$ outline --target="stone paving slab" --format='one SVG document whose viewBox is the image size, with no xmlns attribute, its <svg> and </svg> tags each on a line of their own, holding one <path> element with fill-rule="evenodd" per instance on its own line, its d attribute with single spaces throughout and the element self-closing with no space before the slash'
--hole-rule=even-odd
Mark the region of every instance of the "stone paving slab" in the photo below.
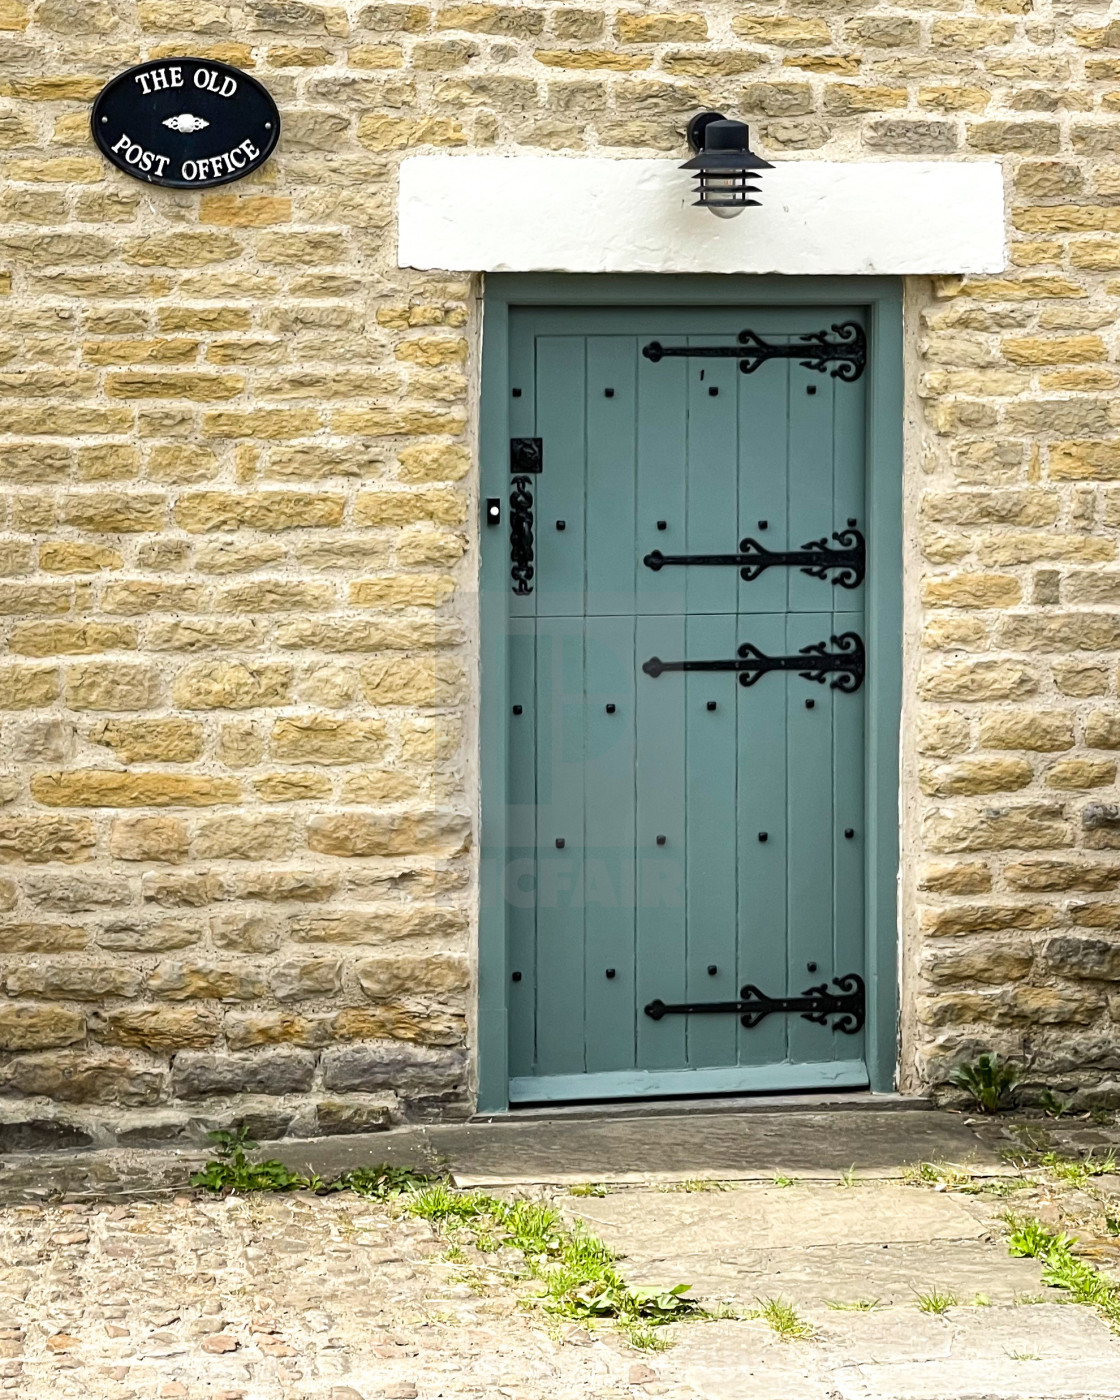
<svg viewBox="0 0 1120 1400">
<path fill-rule="evenodd" d="M 1120 1342 L 1091 1310 L 1074 1306 L 1039 1305 L 1002 1308 L 954 1308 L 945 1316 L 924 1315 L 912 1307 L 862 1314 L 808 1314 L 818 1333 L 810 1342 L 783 1343 L 760 1325 L 724 1322 L 684 1329 L 673 1354 L 673 1368 L 707 1400 L 877 1400 L 1115 1400 L 1120 1390 Z"/>
<path fill-rule="evenodd" d="M 690 1281 L 696 1298 L 748 1305 L 779 1295 L 800 1306 L 864 1300 L 913 1305 L 919 1293 L 937 1289 L 968 1303 L 979 1295 L 999 1304 L 1039 1293 L 1041 1269 L 1035 1260 L 1010 1258 L 1002 1245 L 994 1246 L 984 1213 L 949 1195 L 893 1185 L 870 1184 L 851 1188 L 804 1186 L 780 1189 L 747 1186 L 733 1191 L 685 1193 L 624 1192 L 604 1198 L 563 1202 L 568 1217 L 581 1220 L 623 1258 L 623 1272 L 636 1284 L 667 1286 Z"/>
<path fill-rule="evenodd" d="M 632 1257 L 679 1250 L 686 1241 L 688 1253 L 720 1252 L 744 1246 L 763 1250 L 853 1244 L 909 1243 L 981 1238 L 988 1227 L 953 1196 L 901 1186 L 868 1185 L 844 1189 L 833 1186 L 806 1185 L 789 1188 L 754 1187 L 725 1191 L 640 1193 L 628 1192 L 578 1201 L 567 1209 L 584 1220 L 609 1244 L 621 1247 Z"/>
</svg>

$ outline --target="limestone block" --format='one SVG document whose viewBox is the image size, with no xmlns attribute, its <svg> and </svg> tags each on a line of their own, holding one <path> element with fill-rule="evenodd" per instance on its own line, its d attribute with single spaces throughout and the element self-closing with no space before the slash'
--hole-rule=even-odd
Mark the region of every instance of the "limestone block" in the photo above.
<svg viewBox="0 0 1120 1400">
<path fill-rule="evenodd" d="M 269 981 L 273 995 L 280 1001 L 301 1000 L 315 998 L 328 998 L 337 994 L 341 990 L 343 965 L 338 958 L 318 958 L 308 959 L 288 958 L 276 964 L 270 974 Z"/>
<path fill-rule="evenodd" d="M 433 809 L 395 813 L 347 812 L 314 816 L 308 821 L 308 844 L 311 850 L 335 856 L 384 856 L 423 853 L 444 856 L 455 855 L 467 848 L 470 837 L 470 819 L 463 813 Z"/>
<path fill-rule="evenodd" d="M 84 1103 L 138 1107 L 158 1102 L 164 1087 L 164 1071 L 140 1066 L 124 1055 L 95 1056 L 73 1051 L 61 1050 L 37 1055 L 28 1055 L 13 1060 L 0 1071 L 0 1079 L 7 1094 L 40 1095 L 61 1102 Z"/>
<path fill-rule="evenodd" d="M 463 990 L 469 985 L 470 975 L 465 959 L 456 956 L 395 953 L 360 960 L 355 967 L 358 982 L 364 994 L 374 1000 L 406 996 L 425 996 Z"/>
<path fill-rule="evenodd" d="M 346 1092 L 366 1092 L 389 1089 L 404 1098 L 428 1093 L 443 1092 L 460 1087 L 465 1073 L 465 1063 L 461 1053 L 390 1041 L 389 1040 L 325 1050 L 322 1059 L 323 1085 L 328 1090 Z"/>
<path fill-rule="evenodd" d="M 91 1035 L 102 1043 L 155 1051 L 174 1051 L 210 1045 L 220 1033 L 220 1022 L 215 1012 L 205 1008 L 187 1008 L 154 1006 L 115 1011 L 96 1016 L 91 1021 Z"/>
<path fill-rule="evenodd" d="M 315 1056 L 305 1050 L 283 1048 L 252 1055 L 223 1055 L 197 1051 L 185 1051 L 175 1056 L 171 1081 L 171 1091 L 178 1098 L 197 1099 L 220 1095 L 242 1095 L 248 1093 L 275 1095 L 306 1092 L 310 1088 L 315 1067 Z"/>
<path fill-rule="evenodd" d="M 0 1048 L 6 1051 L 42 1050 L 66 1046 L 85 1039 L 85 1018 L 82 1014 L 60 1006 L 12 1005 L 0 1006 Z"/>
</svg>

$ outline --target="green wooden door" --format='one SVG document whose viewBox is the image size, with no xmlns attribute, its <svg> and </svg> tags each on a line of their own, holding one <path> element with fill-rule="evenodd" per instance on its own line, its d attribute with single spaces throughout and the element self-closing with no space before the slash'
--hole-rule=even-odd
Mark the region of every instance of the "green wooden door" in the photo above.
<svg viewBox="0 0 1120 1400">
<path fill-rule="evenodd" d="M 861 319 L 857 307 L 514 309 L 510 324 L 510 429 L 517 440 L 502 528 L 487 533 L 486 547 L 509 551 L 509 847 L 506 864 L 511 1100 L 517 1102 L 697 1092 L 866 1085 L 860 1000 L 864 964 L 864 689 L 856 667 L 864 635 L 863 586 L 818 548 L 816 559 L 782 562 L 780 555 L 824 540 L 828 550 L 859 549 L 864 521 L 866 375 L 775 356 L 745 374 L 737 357 L 672 353 L 735 346 L 745 326 L 772 347 Z M 744 663 L 748 669 L 692 669 L 697 662 Z M 733 556 L 728 562 L 665 562 L 697 556 Z M 643 353 L 654 341 L 670 354 Z"/>
</svg>

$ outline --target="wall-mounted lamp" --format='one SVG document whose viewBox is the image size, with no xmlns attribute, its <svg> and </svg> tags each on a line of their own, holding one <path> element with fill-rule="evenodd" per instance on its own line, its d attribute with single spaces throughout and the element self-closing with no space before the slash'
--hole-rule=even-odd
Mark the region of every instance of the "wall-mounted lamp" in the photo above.
<svg viewBox="0 0 1120 1400">
<path fill-rule="evenodd" d="M 759 192 L 757 186 L 750 183 L 763 170 L 773 168 L 772 164 L 752 153 L 749 147 L 749 127 L 744 123 L 726 118 L 719 112 L 705 111 L 690 119 L 687 132 L 690 149 L 697 154 L 679 168 L 696 172 L 696 206 L 704 207 L 720 218 L 734 218 L 746 207 L 760 205 L 750 195 Z"/>
</svg>

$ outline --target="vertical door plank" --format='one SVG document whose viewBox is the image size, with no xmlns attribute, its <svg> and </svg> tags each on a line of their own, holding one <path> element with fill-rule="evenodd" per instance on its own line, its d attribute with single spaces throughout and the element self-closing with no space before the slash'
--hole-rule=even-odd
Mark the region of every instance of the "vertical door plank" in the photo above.
<svg viewBox="0 0 1120 1400">
<path fill-rule="evenodd" d="M 686 705 L 687 823 L 687 952 L 688 1000 L 700 1002 L 714 1000 L 712 989 L 717 979 L 708 974 L 707 967 L 727 968 L 731 963 L 737 943 L 736 814 L 737 766 L 734 723 L 716 727 L 708 724 L 707 700 L 714 698 L 728 707 L 735 705 L 736 674 L 728 672 L 702 673 L 684 672 Z M 691 1068 L 735 1063 L 738 1020 L 726 1014 L 695 1014 L 688 1019 L 688 1055 Z M 685 625 L 687 659 L 726 659 L 734 656 L 738 640 L 735 614 L 690 616 Z"/>
<path fill-rule="evenodd" d="M 510 622 L 509 661 L 509 773 L 508 846 L 503 877 L 499 883 L 506 899 L 509 972 L 521 972 L 520 980 L 509 982 L 508 1001 L 511 1076 L 531 1075 L 535 1060 L 536 920 L 537 856 L 536 730 L 537 718 L 535 669 L 536 657 L 535 620 L 514 618 Z M 514 704 L 522 707 L 519 715 L 512 714 Z"/>
<path fill-rule="evenodd" d="M 828 537 L 844 523 L 835 521 L 833 474 L 833 411 L 837 382 L 830 377 L 791 363 L 790 371 L 789 548 L 797 548 L 812 540 Z M 792 611 L 815 612 L 831 609 L 833 585 L 827 580 L 814 579 L 795 568 L 789 571 L 789 606 Z M 819 319 L 828 315 L 827 311 L 805 313 Z M 839 385 L 840 393 L 853 386 Z"/>
<path fill-rule="evenodd" d="M 510 315 L 510 355 L 509 420 L 511 437 L 532 437 L 537 435 L 536 370 L 536 349 L 535 326 L 530 313 L 516 310 Z M 533 616 L 537 608 L 539 579 L 533 579 L 533 592 L 526 595 L 514 594 L 510 580 L 509 606 L 511 618 Z M 506 542 L 507 558 L 506 574 L 509 578 L 510 490 L 509 452 L 507 446 L 504 479 L 502 534 Z M 535 480 L 531 489 L 535 499 L 537 492 Z M 517 396 L 512 395 L 515 388 L 521 390 Z"/>
<path fill-rule="evenodd" d="M 639 613 L 683 613 L 686 605 L 686 570 L 670 566 L 654 572 L 640 561 L 655 549 L 664 554 L 681 554 L 687 552 L 687 477 L 688 384 L 691 362 L 685 358 L 669 358 L 653 363 L 640 354 L 647 337 L 637 337 L 637 437 L 638 441 L 637 522 L 635 554 L 638 564 L 635 607 Z M 685 343 L 686 337 L 659 337 L 666 346 Z M 658 521 L 664 521 L 665 529 L 658 529 Z"/>
<path fill-rule="evenodd" d="M 580 891 L 584 842 L 585 714 L 584 624 L 581 618 L 539 618 L 537 668 L 538 692 L 538 792 L 542 797 L 538 820 L 537 999 L 537 1066 L 540 1074 L 576 1073 L 584 1071 L 584 1007 L 585 959 L 583 906 Z"/>
<path fill-rule="evenodd" d="M 637 787 L 637 1025 L 638 1067 L 651 1070 L 684 1068 L 686 1061 L 686 1018 L 671 1016 L 656 1022 L 644 1015 L 643 1008 L 656 998 L 668 1003 L 683 1001 L 687 992 L 685 891 L 690 878 L 686 863 L 685 690 L 682 676 L 673 672 L 653 679 L 641 671 L 642 663 L 655 655 L 667 660 L 685 656 L 685 620 L 679 616 L 638 618 L 636 627 Z M 655 845 L 658 832 L 670 838 L 664 849 Z"/>
<path fill-rule="evenodd" d="M 736 989 L 749 982 L 768 995 L 782 995 L 786 984 L 787 868 L 789 858 L 786 799 L 787 775 L 787 707 L 791 681 L 787 673 L 777 672 L 765 674 L 750 688 L 735 683 L 737 713 L 738 819 L 738 935 Z M 786 1057 L 787 1032 L 786 1017 L 772 1016 L 753 1029 L 739 1027 L 739 1063 L 750 1064 L 781 1063 Z M 750 642 L 768 655 L 782 655 L 786 644 L 785 612 L 768 615 L 751 614 L 739 619 L 738 642 Z"/>
<path fill-rule="evenodd" d="M 833 693 L 833 946 L 830 976 L 856 972 L 865 977 L 865 909 L 864 860 L 866 853 L 864 782 L 866 687 L 851 695 Z M 863 1055 L 863 1036 L 833 1035 L 833 1058 L 854 1059 Z M 832 627 L 834 635 L 853 630 L 864 636 L 863 613 L 854 611 L 833 613 Z M 844 833 L 853 831 L 851 839 Z"/>
<path fill-rule="evenodd" d="M 691 359 L 688 385 L 687 554 L 732 554 L 737 546 L 738 498 L 738 451 L 737 364 L 731 359 Z M 737 570 L 728 566 L 689 566 L 684 568 L 687 605 L 690 614 L 732 614 L 737 606 L 740 586 Z M 689 337 L 690 344 L 734 344 L 734 336 L 709 334 Z"/>
<path fill-rule="evenodd" d="M 833 796 L 832 705 L 853 700 L 852 696 L 839 696 L 825 684 L 805 680 L 793 673 L 790 680 L 788 793 L 788 992 L 793 995 L 828 978 L 833 944 Z M 832 1058 L 832 1031 L 796 1017 L 788 1017 L 789 1055 L 793 1062 L 821 1061 Z M 832 613 L 790 613 L 787 619 L 787 653 L 792 653 L 831 635 Z M 809 973 L 807 963 L 816 962 L 817 973 Z M 806 708 L 805 700 L 813 700 L 813 709 Z"/>
<path fill-rule="evenodd" d="M 636 569 L 640 567 L 635 544 L 636 476 L 636 342 L 634 336 L 595 336 L 587 338 L 587 391 L 586 610 L 590 615 L 634 614 Z"/>
<path fill-rule="evenodd" d="M 631 615 L 587 619 L 585 829 L 582 893 L 586 934 L 586 1071 L 632 1068 L 635 1055 L 635 813 L 636 798 L 634 620 Z"/>
<path fill-rule="evenodd" d="M 543 471 L 534 481 L 538 615 L 570 616 L 582 613 L 584 605 L 586 477 L 585 337 L 540 335 L 537 339 L 537 433 L 543 441 Z M 563 532 L 556 528 L 557 519 L 566 522 Z"/>
<path fill-rule="evenodd" d="M 735 548 L 743 537 L 750 537 L 767 550 L 778 551 L 788 548 L 787 462 L 789 451 L 789 367 L 786 361 L 772 361 L 751 375 L 737 374 L 739 431 L 739 510 Z M 775 566 L 750 583 L 739 581 L 738 604 L 739 612 L 766 613 L 786 611 L 790 570 Z"/>
</svg>

